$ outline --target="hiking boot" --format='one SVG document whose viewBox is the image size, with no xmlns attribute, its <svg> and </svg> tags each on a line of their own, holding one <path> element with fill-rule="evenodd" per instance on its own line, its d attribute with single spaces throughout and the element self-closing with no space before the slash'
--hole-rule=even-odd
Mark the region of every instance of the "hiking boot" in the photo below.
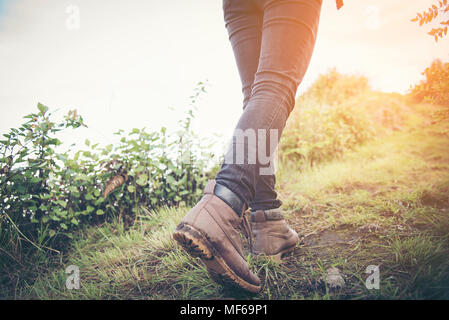
<svg viewBox="0 0 449 320">
<path fill-rule="evenodd" d="M 245 204 L 230 190 L 212 180 L 206 186 L 203 197 L 199 202 L 182 220 L 174 232 L 173 237 L 191 256 L 200 258 L 205 264 L 212 279 L 220 284 L 237 287 L 255 293 L 259 292 L 261 288 L 261 283 L 258 277 L 252 273 L 244 256 L 241 238 L 238 228 L 243 223 L 245 228 L 249 229 L 249 224 L 244 213 L 246 208 Z"/>
<path fill-rule="evenodd" d="M 258 210 L 254 212 L 251 212 L 251 227 L 253 234 L 254 240 L 252 247 L 252 252 L 257 255 L 264 254 L 272 257 L 277 261 L 281 261 L 282 255 L 293 251 L 296 246 L 299 242 L 299 238 L 297 232 L 290 228 L 284 218 L 281 209 L 273 209 L 271 210 Z"/>
</svg>

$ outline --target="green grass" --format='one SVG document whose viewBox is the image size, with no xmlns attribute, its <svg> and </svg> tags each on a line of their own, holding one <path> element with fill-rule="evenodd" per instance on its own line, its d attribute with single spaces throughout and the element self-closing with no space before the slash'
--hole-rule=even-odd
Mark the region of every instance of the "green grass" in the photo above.
<svg viewBox="0 0 449 320">
<path fill-rule="evenodd" d="M 417 121 L 414 125 L 378 138 L 365 144 L 337 159 L 312 168 L 300 170 L 292 165 L 283 167 L 279 174 L 279 191 L 289 223 L 297 230 L 302 240 L 297 249 L 280 264 L 266 258 L 247 257 L 251 267 L 265 283 L 262 292 L 253 296 L 223 288 L 211 281 L 202 263 L 184 253 L 171 237 L 172 231 L 189 208 L 164 208 L 156 212 L 142 211 L 134 225 L 127 229 L 116 222 L 83 231 L 73 242 L 70 252 L 47 272 L 43 272 L 35 281 L 16 289 L 15 297 L 29 299 L 199 299 L 231 298 L 274 299 L 449 299 L 449 120 L 432 125 Z M 77 264 L 81 273 L 80 290 L 65 289 L 65 267 Z M 331 267 L 339 268 L 345 280 L 345 287 L 336 290 L 328 288 L 325 281 L 326 270 Z M 380 290 L 368 290 L 365 286 L 367 265 L 377 265 L 380 269 Z"/>
</svg>

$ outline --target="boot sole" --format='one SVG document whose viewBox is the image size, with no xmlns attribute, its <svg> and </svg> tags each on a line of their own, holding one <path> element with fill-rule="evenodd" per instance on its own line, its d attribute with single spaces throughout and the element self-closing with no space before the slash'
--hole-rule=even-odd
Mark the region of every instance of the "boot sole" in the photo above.
<svg viewBox="0 0 449 320">
<path fill-rule="evenodd" d="M 261 286 L 254 285 L 248 282 L 239 276 L 230 268 L 211 243 L 199 231 L 188 225 L 183 225 L 182 227 L 174 232 L 173 237 L 182 247 L 185 251 L 195 258 L 200 258 L 204 263 L 212 279 L 216 282 L 227 287 L 235 287 L 254 293 L 260 292 Z"/>
</svg>

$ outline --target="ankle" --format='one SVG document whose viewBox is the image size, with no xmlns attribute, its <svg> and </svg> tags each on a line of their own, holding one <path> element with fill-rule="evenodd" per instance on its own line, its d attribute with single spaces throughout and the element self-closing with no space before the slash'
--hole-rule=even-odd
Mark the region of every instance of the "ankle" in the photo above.
<svg viewBox="0 0 449 320">
<path fill-rule="evenodd" d="M 251 222 L 258 222 L 273 221 L 284 220 L 284 215 L 283 217 L 282 209 L 278 208 L 274 209 L 264 210 L 259 210 L 251 211 Z"/>
<path fill-rule="evenodd" d="M 221 199 L 222 200 L 230 207 L 231 207 L 236 214 L 241 217 L 244 213 L 246 211 L 247 207 L 246 203 L 235 193 L 231 190 L 222 184 L 216 183 L 213 191 L 214 195 Z"/>
</svg>

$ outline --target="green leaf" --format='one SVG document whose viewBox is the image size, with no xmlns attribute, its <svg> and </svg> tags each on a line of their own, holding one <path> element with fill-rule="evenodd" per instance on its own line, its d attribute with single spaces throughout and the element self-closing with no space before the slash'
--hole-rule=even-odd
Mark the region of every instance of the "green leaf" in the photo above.
<svg viewBox="0 0 449 320">
<path fill-rule="evenodd" d="M 178 184 L 177 183 L 177 182 L 172 176 L 168 176 L 166 177 L 167 183 L 174 185 Z"/>
<path fill-rule="evenodd" d="M 134 193 L 136 189 L 133 185 L 129 185 L 128 187 L 128 191 L 131 193 Z"/>
<path fill-rule="evenodd" d="M 19 193 L 24 194 L 26 193 L 26 187 L 24 185 L 20 185 L 18 186 L 17 187 L 17 191 L 19 191 Z"/>
<path fill-rule="evenodd" d="M 61 223 L 60 225 L 63 229 L 68 230 L 68 228 L 66 224 L 65 223 Z"/>
<path fill-rule="evenodd" d="M 44 142 L 44 145 L 60 145 L 61 143 L 62 142 L 58 139 L 54 138 L 50 139 L 49 139 Z"/>
<path fill-rule="evenodd" d="M 105 212 L 101 209 L 98 209 L 96 212 L 97 215 L 103 215 L 104 213 Z"/>
<path fill-rule="evenodd" d="M 49 109 L 48 107 L 40 103 L 38 103 L 38 108 L 41 114 L 41 115 L 45 115 L 45 114 Z"/>
<path fill-rule="evenodd" d="M 67 207 L 67 202 L 60 200 L 58 200 L 55 202 L 65 208 Z"/>
<path fill-rule="evenodd" d="M 80 173 L 79 175 L 75 177 L 76 182 L 77 181 L 81 180 L 84 181 L 88 181 L 89 179 L 89 178 L 86 174 Z"/>
<path fill-rule="evenodd" d="M 36 183 L 41 181 L 42 180 L 38 177 L 34 177 L 31 179 L 31 183 Z"/>
</svg>

